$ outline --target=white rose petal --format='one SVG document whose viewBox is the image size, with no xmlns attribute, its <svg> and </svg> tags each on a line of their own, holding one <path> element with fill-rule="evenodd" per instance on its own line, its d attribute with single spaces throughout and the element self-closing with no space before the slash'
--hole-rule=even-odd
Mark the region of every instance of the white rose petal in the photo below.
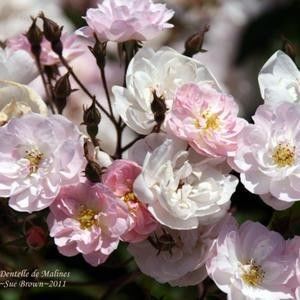
<svg viewBox="0 0 300 300">
<path fill-rule="evenodd" d="M 173 229 L 184 230 L 197 228 L 201 224 L 210 224 L 215 223 L 224 216 L 229 207 L 231 195 L 233 194 L 238 183 L 237 178 L 231 175 L 226 175 L 217 168 L 205 161 L 201 161 L 199 156 L 199 163 L 190 163 L 189 158 L 189 152 L 185 150 L 187 145 L 167 138 L 164 143 L 152 152 L 148 152 L 144 161 L 142 173 L 139 175 L 134 183 L 134 192 L 141 201 L 148 204 L 148 209 L 157 220 L 162 224 Z"/>
</svg>

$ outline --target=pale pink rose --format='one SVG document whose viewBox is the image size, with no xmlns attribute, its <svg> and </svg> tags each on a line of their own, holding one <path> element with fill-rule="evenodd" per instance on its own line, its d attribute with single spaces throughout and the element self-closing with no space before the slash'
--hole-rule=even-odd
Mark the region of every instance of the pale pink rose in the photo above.
<svg viewBox="0 0 300 300">
<path fill-rule="evenodd" d="M 193 149 L 200 154 L 212 157 L 229 156 L 234 156 L 237 146 L 237 137 L 245 125 L 246 121 L 237 117 L 238 111 L 238 107 L 233 98 L 223 93 L 208 85 L 199 85 L 191 83 L 186 84 L 179 88 L 175 96 L 175 99 L 167 122 L 169 130 L 178 137 L 187 141 Z"/>
<path fill-rule="evenodd" d="M 87 182 L 71 186 L 66 187 L 62 189 L 56 200 L 50 207 L 50 213 L 47 220 L 50 231 L 50 236 L 53 237 L 60 253 L 66 256 L 74 256 L 81 253 L 86 261 L 94 267 L 105 262 L 108 257 L 118 246 L 122 234 L 127 231 L 129 226 L 128 211 L 126 205 L 117 199 L 109 189 L 102 184 L 91 184 Z"/>
<path fill-rule="evenodd" d="M 287 208 L 300 199 L 300 129 L 299 125 L 300 113 L 300 105 L 284 102 L 276 106 L 267 104 L 260 106 L 253 117 L 254 123 L 246 126 L 239 137 L 237 154 L 232 160 L 232 167 L 237 171 L 241 173 L 241 181 L 250 192 L 260 195 L 264 201 L 275 209 L 280 210 Z"/>
<path fill-rule="evenodd" d="M 78 40 L 77 36 L 74 34 L 69 35 L 67 34 L 62 34 L 63 51 L 63 55 L 66 60 L 70 61 L 76 58 L 84 53 L 84 49 Z M 60 64 L 60 60 L 56 53 L 52 51 L 50 42 L 43 38 L 41 46 L 41 54 L 40 59 L 42 65 L 49 65 Z M 8 40 L 8 47 L 13 50 L 22 50 L 26 51 L 31 54 L 31 46 L 28 40 L 25 35 L 21 34 L 17 36 Z"/>
<path fill-rule="evenodd" d="M 167 22 L 173 17 L 174 13 L 172 10 L 168 10 L 164 4 L 159 4 L 155 3 L 151 0 L 105 0 L 100 4 L 98 4 L 98 8 L 91 8 L 87 10 L 86 17 L 84 17 L 88 25 L 78 30 L 77 29 L 77 34 L 92 40 L 94 39 L 94 35 L 95 33 L 100 41 L 108 41 L 123 42 L 131 40 L 138 40 L 143 41 L 151 39 L 158 35 L 163 30 L 167 28 L 171 28 L 174 26 Z"/>
<path fill-rule="evenodd" d="M 9 198 L 9 206 L 18 211 L 32 212 L 41 210 L 47 207 L 54 201 L 62 186 L 77 183 L 81 173 L 84 168 L 85 160 L 83 153 L 83 141 L 77 127 L 64 117 L 59 115 L 53 115 L 49 117 L 42 116 L 34 113 L 29 113 L 20 118 L 11 119 L 6 125 L 0 128 L 0 149 L 0 197 Z"/>
<path fill-rule="evenodd" d="M 207 270 L 209 275 L 223 292 L 227 294 L 229 300 L 246 299 L 260 299 L 269 300 L 292 299 L 292 290 L 287 284 L 290 279 L 293 275 L 293 260 L 285 254 L 286 243 L 280 234 L 269 230 L 258 222 L 246 221 L 239 229 L 237 225 L 224 226 L 218 238 L 213 251 L 213 256 L 207 261 Z"/>
<path fill-rule="evenodd" d="M 286 253 L 289 257 L 294 258 L 294 267 L 295 273 L 294 275 L 288 283 L 288 286 L 291 287 L 295 294 L 295 298 L 296 300 L 300 300 L 300 236 L 296 236 L 292 239 L 287 241 Z"/>
<path fill-rule="evenodd" d="M 152 277 L 160 283 L 168 283 L 173 286 L 188 286 L 198 284 L 204 280 L 207 276 L 205 265 L 211 254 L 211 251 L 220 230 L 226 224 L 232 222 L 232 217 L 228 214 L 225 218 L 218 223 L 212 226 L 200 226 L 196 229 L 190 230 L 174 230 L 163 226 L 159 228 L 146 240 L 140 243 L 129 245 L 128 250 L 133 256 L 140 270 L 147 275 Z"/>
<path fill-rule="evenodd" d="M 157 227 L 157 223 L 147 209 L 146 205 L 142 204 L 133 192 L 133 183 L 137 177 L 141 172 L 141 167 L 135 163 L 127 160 L 115 160 L 108 168 L 102 178 L 104 184 L 110 188 L 114 193 L 118 197 L 127 204 L 130 214 L 131 225 L 128 231 L 122 235 L 122 240 L 129 242 L 139 242 L 146 239 Z"/>
</svg>

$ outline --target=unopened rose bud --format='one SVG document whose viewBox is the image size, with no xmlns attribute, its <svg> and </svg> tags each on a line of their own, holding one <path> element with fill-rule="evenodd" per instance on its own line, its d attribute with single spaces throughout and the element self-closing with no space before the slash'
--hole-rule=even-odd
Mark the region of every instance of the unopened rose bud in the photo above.
<svg viewBox="0 0 300 300">
<path fill-rule="evenodd" d="M 40 249 L 46 245 L 47 241 L 47 236 L 44 229 L 42 227 L 38 226 L 34 226 L 30 228 L 29 229 L 26 233 L 26 242 L 29 247 L 33 249 Z"/>
<path fill-rule="evenodd" d="M 285 38 L 283 38 L 282 52 L 283 50 L 294 62 L 296 61 L 297 51 L 295 45 L 287 39 Z"/>
<path fill-rule="evenodd" d="M 43 21 L 43 29 L 45 38 L 51 43 L 52 50 L 58 55 L 62 55 L 63 47 L 63 45 L 61 41 L 61 37 L 63 28 L 63 26 L 59 26 L 57 23 L 52 20 L 48 18 L 42 13 L 41 12 L 40 17 Z"/>
<path fill-rule="evenodd" d="M 88 162 L 85 169 L 85 175 L 88 180 L 94 183 L 101 182 L 101 177 L 103 173 L 103 169 L 101 167 L 97 162 L 93 161 L 88 161 Z"/>
<path fill-rule="evenodd" d="M 36 18 L 32 18 L 32 23 L 29 29 L 25 35 L 27 38 L 31 46 L 31 50 L 34 56 L 35 56 L 39 57 L 41 53 L 41 45 L 43 37 L 43 33 L 37 25 L 37 23 L 36 25 L 37 20 Z"/>
<path fill-rule="evenodd" d="M 96 35 L 95 37 L 96 41 L 93 48 L 89 46 L 89 49 L 96 59 L 97 65 L 98 65 L 100 69 L 104 69 L 106 61 L 106 51 L 107 43 L 105 42 L 100 42 L 97 37 Z"/>
<path fill-rule="evenodd" d="M 67 73 L 61 77 L 56 83 L 54 89 L 54 101 L 59 113 L 63 113 L 62 112 L 65 107 L 67 102 L 67 98 L 74 90 L 71 89 L 71 85 L 69 79 L 69 73 Z"/>
<path fill-rule="evenodd" d="M 50 19 L 46 17 L 45 16 L 42 12 L 40 15 L 40 17 L 43 21 L 43 27 L 45 38 L 50 42 L 55 42 L 59 40 L 60 40 L 62 32 L 63 26 L 59 26 L 57 23 Z"/>
<path fill-rule="evenodd" d="M 200 52 L 206 52 L 206 50 L 202 49 L 202 48 L 204 41 L 205 33 L 209 30 L 209 26 L 205 26 L 202 30 L 197 33 L 194 34 L 188 38 L 185 44 L 185 50 L 184 55 L 189 56 L 187 57 L 192 57 L 196 54 Z"/>
<path fill-rule="evenodd" d="M 83 120 L 85 125 L 94 124 L 98 125 L 100 123 L 101 119 L 101 114 L 97 107 L 96 108 L 96 104 L 95 100 L 94 100 L 89 108 L 84 111 Z"/>
<path fill-rule="evenodd" d="M 162 96 L 158 96 L 156 92 L 157 91 L 153 91 L 153 100 L 151 104 L 151 109 L 154 115 L 154 119 L 158 126 L 160 127 L 163 122 L 164 122 L 165 118 L 165 114 L 167 111 L 168 110 L 166 105 L 165 98 Z"/>
<path fill-rule="evenodd" d="M 69 96 L 72 92 L 72 90 L 69 78 L 70 74 L 68 72 L 60 78 L 58 80 L 55 85 L 54 90 L 55 97 L 60 98 L 65 98 Z"/>
<path fill-rule="evenodd" d="M 92 140 L 95 141 L 96 137 L 98 133 L 98 126 L 101 120 L 101 114 L 97 107 L 96 106 L 96 101 L 94 100 L 90 107 L 88 109 L 84 110 L 83 119 L 83 124 L 87 126 L 87 131 Z"/>
</svg>

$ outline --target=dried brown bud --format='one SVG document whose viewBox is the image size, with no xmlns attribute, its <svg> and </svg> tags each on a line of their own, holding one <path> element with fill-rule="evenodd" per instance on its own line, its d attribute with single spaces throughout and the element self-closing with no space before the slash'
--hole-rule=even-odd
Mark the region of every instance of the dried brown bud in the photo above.
<svg viewBox="0 0 300 300">
<path fill-rule="evenodd" d="M 25 35 L 29 42 L 31 46 L 31 50 L 34 56 L 39 57 L 41 52 L 41 45 L 43 37 L 43 33 L 37 25 L 36 22 L 37 22 L 37 18 L 32 18 L 32 23 L 29 29 Z"/>
<path fill-rule="evenodd" d="M 95 140 L 99 130 L 98 127 L 98 125 L 92 124 L 88 125 L 87 124 L 87 129 L 86 127 L 88 135 L 90 136 L 93 141 Z"/>
<path fill-rule="evenodd" d="M 207 50 L 202 49 L 202 48 L 204 41 L 205 33 L 208 32 L 209 28 L 209 27 L 207 24 L 202 30 L 197 33 L 194 34 L 188 38 L 185 44 L 185 50 L 183 54 L 189 57 L 193 57 L 196 54 L 200 52 L 206 52 Z"/>
<path fill-rule="evenodd" d="M 101 182 L 101 177 L 103 173 L 103 169 L 101 167 L 97 162 L 93 161 L 88 161 L 88 162 L 85 169 L 85 175 L 88 180 L 94 183 Z"/>
<path fill-rule="evenodd" d="M 54 89 L 54 93 L 56 98 L 65 98 L 69 96 L 72 92 L 71 86 L 69 78 L 70 75 L 68 71 L 67 73 L 60 78 L 58 80 L 55 85 Z"/>
<path fill-rule="evenodd" d="M 47 40 L 51 43 L 52 50 L 61 57 L 63 50 L 63 45 L 61 41 L 61 37 L 63 28 L 63 26 L 59 26 L 57 23 L 52 20 L 48 18 L 42 13 L 41 12 L 40 17 L 43 21 L 43 25 L 44 35 Z"/>
<path fill-rule="evenodd" d="M 159 128 L 165 119 L 165 113 L 166 113 L 168 109 L 166 105 L 165 98 L 162 96 L 158 96 L 156 91 L 153 91 L 153 100 L 151 104 L 151 109 L 154 115 L 154 119 L 158 126 Z"/>
<path fill-rule="evenodd" d="M 62 32 L 63 26 L 60 27 L 57 23 L 50 19 L 46 17 L 45 16 L 42 12 L 39 17 L 43 20 L 43 27 L 45 38 L 50 42 L 56 42 L 60 40 Z"/>
<path fill-rule="evenodd" d="M 96 102 L 94 99 L 90 107 L 85 110 L 84 111 L 83 120 L 83 124 L 87 125 L 97 125 L 100 123 L 101 119 L 101 114 L 97 107 L 96 106 Z"/>
<path fill-rule="evenodd" d="M 59 79 L 56 83 L 54 89 L 54 101 L 59 113 L 63 113 L 62 112 L 65 107 L 67 102 L 67 98 L 74 90 L 71 89 L 71 85 L 69 79 L 69 74 L 68 72 L 60 78 Z"/>
<path fill-rule="evenodd" d="M 89 45 L 89 49 L 96 59 L 97 65 L 98 65 L 100 69 L 104 69 L 106 61 L 106 52 L 107 42 L 100 42 L 95 34 L 95 42 L 94 47 L 90 47 Z"/>
<path fill-rule="evenodd" d="M 84 110 L 83 119 L 83 125 L 84 123 L 87 127 L 87 132 L 93 141 L 96 142 L 96 137 L 98 133 L 98 126 L 101 120 L 101 114 L 97 107 L 96 106 L 96 102 L 94 98 L 92 105 L 91 103 L 91 105 L 88 109 Z"/>
<path fill-rule="evenodd" d="M 296 60 L 297 52 L 296 48 L 294 44 L 284 37 L 282 37 L 283 42 L 282 47 L 282 51 L 283 51 L 295 62 Z"/>
</svg>

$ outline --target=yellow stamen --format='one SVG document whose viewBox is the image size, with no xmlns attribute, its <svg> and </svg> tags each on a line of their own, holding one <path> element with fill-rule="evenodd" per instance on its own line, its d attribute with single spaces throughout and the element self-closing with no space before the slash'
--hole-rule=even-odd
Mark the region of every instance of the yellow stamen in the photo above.
<svg viewBox="0 0 300 300">
<path fill-rule="evenodd" d="M 123 196 L 123 200 L 125 203 L 130 202 L 136 202 L 138 201 L 134 193 L 133 192 L 129 192 L 127 193 Z"/>
<path fill-rule="evenodd" d="M 203 118 L 205 122 L 205 126 L 202 126 L 201 128 L 200 124 L 199 120 L 195 120 L 194 124 L 197 129 L 203 128 L 201 129 L 207 130 L 211 129 L 212 130 L 218 130 L 220 126 L 220 121 L 218 115 L 210 112 L 211 111 L 207 110 L 201 114 L 201 118 Z"/>
<path fill-rule="evenodd" d="M 81 210 L 77 219 L 80 223 L 80 228 L 83 229 L 89 229 L 94 225 L 98 225 L 98 221 L 96 218 L 97 212 L 84 206 L 83 207 L 82 205 Z"/>
<path fill-rule="evenodd" d="M 30 167 L 30 174 L 35 173 L 37 172 L 40 164 L 44 156 L 38 149 L 34 148 L 33 149 L 29 151 L 25 151 L 25 155 L 24 158 L 28 160 L 29 160 L 30 164 L 29 169 Z"/>
<path fill-rule="evenodd" d="M 257 265 L 253 259 L 251 259 L 251 260 L 247 262 L 247 264 L 242 266 L 243 270 L 243 273 L 241 277 L 242 279 L 247 285 L 255 287 L 261 284 L 263 281 L 265 273 L 260 265 Z"/>
<path fill-rule="evenodd" d="M 282 167 L 291 166 L 295 163 L 295 148 L 288 144 L 281 144 L 280 142 L 280 144 L 276 146 L 273 152 L 272 157 L 274 162 L 278 167 Z"/>
</svg>

